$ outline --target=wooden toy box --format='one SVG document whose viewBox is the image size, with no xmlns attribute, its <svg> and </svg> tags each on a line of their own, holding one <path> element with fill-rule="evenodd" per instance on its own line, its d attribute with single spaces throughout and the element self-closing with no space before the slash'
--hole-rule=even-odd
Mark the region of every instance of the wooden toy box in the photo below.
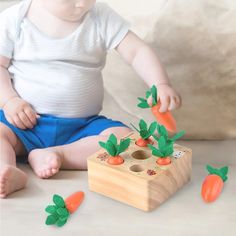
<svg viewBox="0 0 236 236">
<path fill-rule="evenodd" d="M 131 143 L 128 149 L 124 152 L 120 154 L 124 159 L 124 163 L 120 165 L 111 165 L 106 162 L 109 155 L 103 148 L 88 158 L 88 175 L 89 189 L 93 191 L 122 202 L 145 211 L 150 211 L 159 206 L 190 180 L 191 176 L 192 162 L 192 153 L 191 149 L 175 144 L 174 145 L 174 152 L 171 158 L 171 164 L 164 166 L 160 166 L 156 163 L 157 157 L 152 155 L 151 149 L 144 147 L 140 147 L 135 144 L 135 142 L 140 136 L 136 132 L 132 132 L 123 138 L 131 137 Z"/>
</svg>

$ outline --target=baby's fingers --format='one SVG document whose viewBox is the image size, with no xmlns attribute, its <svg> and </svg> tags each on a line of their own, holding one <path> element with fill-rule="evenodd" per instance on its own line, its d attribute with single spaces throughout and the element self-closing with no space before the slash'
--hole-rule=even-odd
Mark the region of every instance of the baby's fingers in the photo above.
<svg viewBox="0 0 236 236">
<path fill-rule="evenodd" d="M 22 129 L 26 129 L 26 127 L 22 121 L 21 120 L 19 116 L 18 115 L 14 115 L 16 116 L 13 116 L 13 119 L 12 117 L 14 125 L 18 128 Z"/>
<path fill-rule="evenodd" d="M 29 128 L 32 129 L 34 125 L 33 124 L 30 120 L 27 115 L 24 111 L 22 111 L 18 113 L 18 116 L 23 124 L 25 128 Z"/>
<path fill-rule="evenodd" d="M 169 110 L 173 110 L 180 107 L 181 105 L 181 98 L 178 96 L 173 96 L 175 97 L 171 97 L 170 102 L 168 109 Z"/>
<path fill-rule="evenodd" d="M 177 107 L 177 108 L 181 107 L 182 103 L 182 100 L 180 96 L 175 96 L 175 100 Z"/>
<path fill-rule="evenodd" d="M 169 106 L 170 100 L 170 98 L 166 96 L 167 97 L 162 97 L 160 98 L 161 106 L 159 110 L 159 112 L 166 112 Z"/>
<path fill-rule="evenodd" d="M 25 108 L 24 111 L 28 118 L 32 124 L 34 126 L 35 126 L 37 122 L 37 118 L 39 118 L 37 114 L 38 113 L 35 113 L 32 109 L 28 107 L 29 108 Z"/>
</svg>

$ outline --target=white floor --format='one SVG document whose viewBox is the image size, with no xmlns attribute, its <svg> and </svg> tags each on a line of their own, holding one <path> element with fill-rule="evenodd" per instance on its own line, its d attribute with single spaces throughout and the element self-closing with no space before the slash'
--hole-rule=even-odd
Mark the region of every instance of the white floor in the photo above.
<svg viewBox="0 0 236 236">
<path fill-rule="evenodd" d="M 32 236 L 47 236 L 51 235 L 68 236 L 72 235 L 91 236 L 99 235 L 104 236 L 118 236 L 122 235 L 133 236 L 157 235 L 170 236 L 207 236 L 211 235 L 218 236 L 236 236 L 236 168 L 235 149 L 236 141 L 193 141 L 178 143 L 193 148 L 193 173 L 191 182 L 178 192 L 159 208 L 151 212 L 147 213 L 98 194 L 88 190 L 87 171 L 62 171 L 52 179 L 46 180 L 41 180 L 35 177 L 28 166 L 20 166 L 29 174 L 30 178 L 27 188 L 11 195 L 8 199 L 0 200 L 1 216 L 0 236 L 13 236 L 17 235 Z M 56 193 L 65 197 L 77 190 L 81 190 L 85 192 L 85 200 L 77 212 L 73 214 L 66 225 L 61 228 L 51 227 L 44 224 L 47 215 L 44 211 L 45 207 L 52 202 L 52 195 Z M 211 164 L 217 167 L 229 165 L 229 178 L 219 199 L 214 204 L 205 204 L 202 200 L 200 196 L 201 183 L 206 175 L 205 164 Z"/>
</svg>

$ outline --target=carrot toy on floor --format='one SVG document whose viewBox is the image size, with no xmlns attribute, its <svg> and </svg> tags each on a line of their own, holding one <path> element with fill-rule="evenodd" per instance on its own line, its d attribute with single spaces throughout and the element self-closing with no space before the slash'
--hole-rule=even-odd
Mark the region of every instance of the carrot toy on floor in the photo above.
<svg viewBox="0 0 236 236">
<path fill-rule="evenodd" d="M 81 204 L 84 198 L 84 192 L 80 191 L 76 192 L 68 197 L 64 200 L 61 196 L 57 195 L 53 195 L 53 201 L 56 205 L 48 205 L 45 210 L 46 212 L 50 213 L 46 220 L 46 225 L 56 225 L 59 227 L 63 226 L 67 221 L 68 218 L 70 214 L 74 213 Z"/>
<path fill-rule="evenodd" d="M 155 85 L 153 85 L 150 90 L 149 89 L 146 93 L 146 99 L 138 97 L 138 99 L 140 100 L 140 104 L 139 102 L 138 107 L 143 108 L 151 108 L 151 110 L 153 114 L 156 118 L 159 123 L 165 126 L 168 131 L 172 132 L 176 132 L 176 122 L 173 117 L 170 111 L 163 112 L 163 113 L 159 111 L 159 110 L 161 106 L 160 99 L 158 102 L 157 99 L 157 89 Z M 150 106 L 146 100 L 150 97 L 148 96 L 152 96 L 152 105 Z"/>
<path fill-rule="evenodd" d="M 219 169 L 213 168 L 212 166 L 208 165 L 206 167 L 209 173 L 209 174 L 205 179 L 202 185 L 201 194 L 204 201 L 208 203 L 215 201 L 218 197 L 222 191 L 224 184 L 224 183 L 227 179 L 228 167 L 226 166 Z"/>
</svg>

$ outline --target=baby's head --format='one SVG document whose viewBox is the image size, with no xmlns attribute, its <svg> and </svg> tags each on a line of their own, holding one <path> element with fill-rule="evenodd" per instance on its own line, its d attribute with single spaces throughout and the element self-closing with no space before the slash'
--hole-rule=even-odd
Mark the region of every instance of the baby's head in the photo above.
<svg viewBox="0 0 236 236">
<path fill-rule="evenodd" d="M 43 7 L 52 14 L 61 19 L 68 21 L 77 21 L 88 11 L 93 7 L 96 1 L 97 0 L 37 0 L 40 1 Z"/>
</svg>

